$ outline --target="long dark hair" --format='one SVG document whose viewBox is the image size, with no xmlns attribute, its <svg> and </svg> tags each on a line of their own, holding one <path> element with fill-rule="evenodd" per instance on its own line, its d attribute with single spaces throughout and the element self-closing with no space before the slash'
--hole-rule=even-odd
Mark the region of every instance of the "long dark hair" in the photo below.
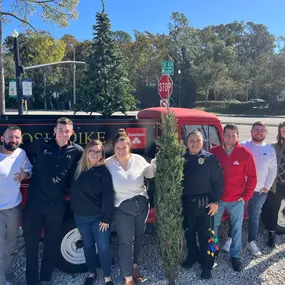
<svg viewBox="0 0 285 285">
<path fill-rule="evenodd" d="M 278 127 L 277 143 L 280 148 L 283 144 L 285 140 L 281 135 L 281 128 L 285 127 L 285 121 L 281 123 L 280 123 Z"/>
</svg>

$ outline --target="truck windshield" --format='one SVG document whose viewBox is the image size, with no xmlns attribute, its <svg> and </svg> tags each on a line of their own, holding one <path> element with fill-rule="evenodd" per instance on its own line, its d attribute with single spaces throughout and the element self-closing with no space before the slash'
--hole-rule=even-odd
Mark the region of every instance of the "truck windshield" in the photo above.
<svg viewBox="0 0 285 285">
<path fill-rule="evenodd" d="M 193 130 L 199 130 L 203 135 L 204 144 L 203 147 L 204 150 L 208 151 L 213 147 L 217 145 L 221 142 L 218 131 L 216 127 L 211 125 L 183 125 L 181 128 L 181 140 L 182 138 L 184 142 L 186 145 L 186 140 L 187 134 Z"/>
</svg>

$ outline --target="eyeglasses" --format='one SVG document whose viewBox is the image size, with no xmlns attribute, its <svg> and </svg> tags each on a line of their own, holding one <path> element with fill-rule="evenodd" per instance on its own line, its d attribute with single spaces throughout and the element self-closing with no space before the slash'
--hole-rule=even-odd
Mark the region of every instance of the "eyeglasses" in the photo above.
<svg viewBox="0 0 285 285">
<path fill-rule="evenodd" d="M 90 149 L 89 152 L 90 154 L 99 156 L 100 155 L 102 154 L 102 150 L 98 151 L 97 151 Z"/>
</svg>

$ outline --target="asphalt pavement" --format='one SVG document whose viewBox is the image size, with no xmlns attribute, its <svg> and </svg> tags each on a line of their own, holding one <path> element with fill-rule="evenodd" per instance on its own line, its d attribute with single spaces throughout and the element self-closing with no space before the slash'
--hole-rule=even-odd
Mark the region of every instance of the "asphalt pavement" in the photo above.
<svg viewBox="0 0 285 285">
<path fill-rule="evenodd" d="M 239 141 L 242 141 L 247 140 L 251 138 L 250 132 L 252 124 L 257 121 L 263 121 L 268 127 L 268 134 L 266 138 L 266 142 L 268 143 L 272 143 L 276 141 L 277 131 L 278 133 L 278 127 L 279 123 L 285 121 L 285 116 L 283 117 L 251 117 L 229 116 L 225 116 L 219 115 L 221 116 L 218 116 L 221 121 L 223 125 L 223 126 L 230 123 L 237 124 L 239 128 L 240 137 Z"/>
</svg>

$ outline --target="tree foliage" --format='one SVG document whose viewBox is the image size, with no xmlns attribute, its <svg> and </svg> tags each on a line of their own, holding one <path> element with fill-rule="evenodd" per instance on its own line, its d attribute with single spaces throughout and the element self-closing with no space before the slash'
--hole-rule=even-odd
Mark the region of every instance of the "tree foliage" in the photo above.
<svg viewBox="0 0 285 285">
<path fill-rule="evenodd" d="M 132 96 L 133 88 L 129 81 L 125 64 L 120 52 L 115 43 L 110 27 L 111 27 L 109 18 L 103 9 L 101 13 L 96 13 L 96 25 L 94 25 L 94 37 L 90 57 L 88 62 L 89 66 L 86 76 L 85 86 L 83 86 L 78 107 L 80 109 L 91 113 L 94 112 L 98 112 L 105 116 L 109 116 L 118 111 L 124 112 L 136 108 L 136 101 L 133 95 Z"/>
<path fill-rule="evenodd" d="M 182 226 L 182 203 L 180 198 L 182 194 L 182 185 L 184 160 L 185 146 L 178 139 L 178 128 L 177 121 L 174 114 L 168 111 L 162 118 L 164 129 L 163 135 L 158 139 L 157 143 L 159 150 L 157 157 L 156 188 L 155 197 L 155 202 L 157 213 L 156 219 L 157 217 L 156 225 L 160 247 L 160 251 L 164 269 L 169 281 L 169 285 L 175 284 L 175 278 L 177 273 L 177 269 L 181 261 L 184 237 L 184 232 Z"/>
<path fill-rule="evenodd" d="M 78 15 L 76 8 L 80 0 L 50 0 L 46 1 L 24 0 L 19 1 L 17 0 L 12 0 L 8 11 L 2 11 L 2 0 L 0 3 L 0 114 L 3 114 L 5 111 L 5 84 L 3 68 L 3 57 L 2 34 L 3 24 L 10 18 L 14 18 L 20 21 L 21 23 L 30 27 L 36 32 L 36 29 L 29 23 L 29 19 L 33 14 L 37 14 L 46 22 L 55 23 L 62 27 L 68 26 L 68 22 L 73 19 L 76 19 Z"/>
<path fill-rule="evenodd" d="M 135 106 L 133 95 L 139 103 L 138 108 L 158 106 L 160 98 L 157 93 L 157 83 L 161 75 L 161 63 L 166 60 L 173 60 L 175 69 L 172 78 L 174 82 L 174 90 L 170 103 L 174 106 L 193 107 L 195 101 L 210 100 L 234 100 L 246 101 L 256 98 L 261 98 L 271 102 L 285 89 L 285 37 L 272 35 L 264 25 L 251 22 L 235 22 L 197 29 L 191 26 L 183 13 L 173 12 L 170 18 L 168 34 L 154 34 L 147 31 L 134 31 L 132 35 L 122 31 L 111 31 L 109 18 L 104 11 L 96 14 L 97 23 L 94 27 L 94 40 L 81 42 L 71 35 L 66 35 L 59 41 L 51 41 L 51 36 L 43 31 L 37 33 L 43 37 L 42 43 L 52 44 L 49 52 L 44 49 L 42 55 L 32 46 L 34 42 L 31 38 L 37 36 L 33 33 L 21 34 L 19 38 L 21 59 L 24 66 L 43 61 L 46 55 L 50 56 L 48 60 L 52 60 L 51 50 L 55 51 L 54 59 L 62 57 L 61 41 L 65 44 L 65 48 L 62 60 L 72 60 L 74 49 L 76 60 L 84 61 L 89 64 L 88 72 L 79 66 L 76 70 L 77 95 L 79 104 L 78 108 L 91 112 L 100 111 L 106 115 L 118 110 L 124 111 Z M 61 100 L 66 106 L 72 95 L 72 67 L 66 65 L 65 69 L 53 69 L 47 70 L 49 93 L 58 92 Z M 11 56 L 12 38 L 8 37 L 4 42 L 4 51 Z M 39 93 L 35 106 L 40 108 L 43 98 Z M 43 76 L 39 74 L 36 80 L 39 84 L 43 84 Z M 37 88 L 36 94 L 43 89 Z M 55 49 L 55 43 L 60 50 Z"/>
</svg>

